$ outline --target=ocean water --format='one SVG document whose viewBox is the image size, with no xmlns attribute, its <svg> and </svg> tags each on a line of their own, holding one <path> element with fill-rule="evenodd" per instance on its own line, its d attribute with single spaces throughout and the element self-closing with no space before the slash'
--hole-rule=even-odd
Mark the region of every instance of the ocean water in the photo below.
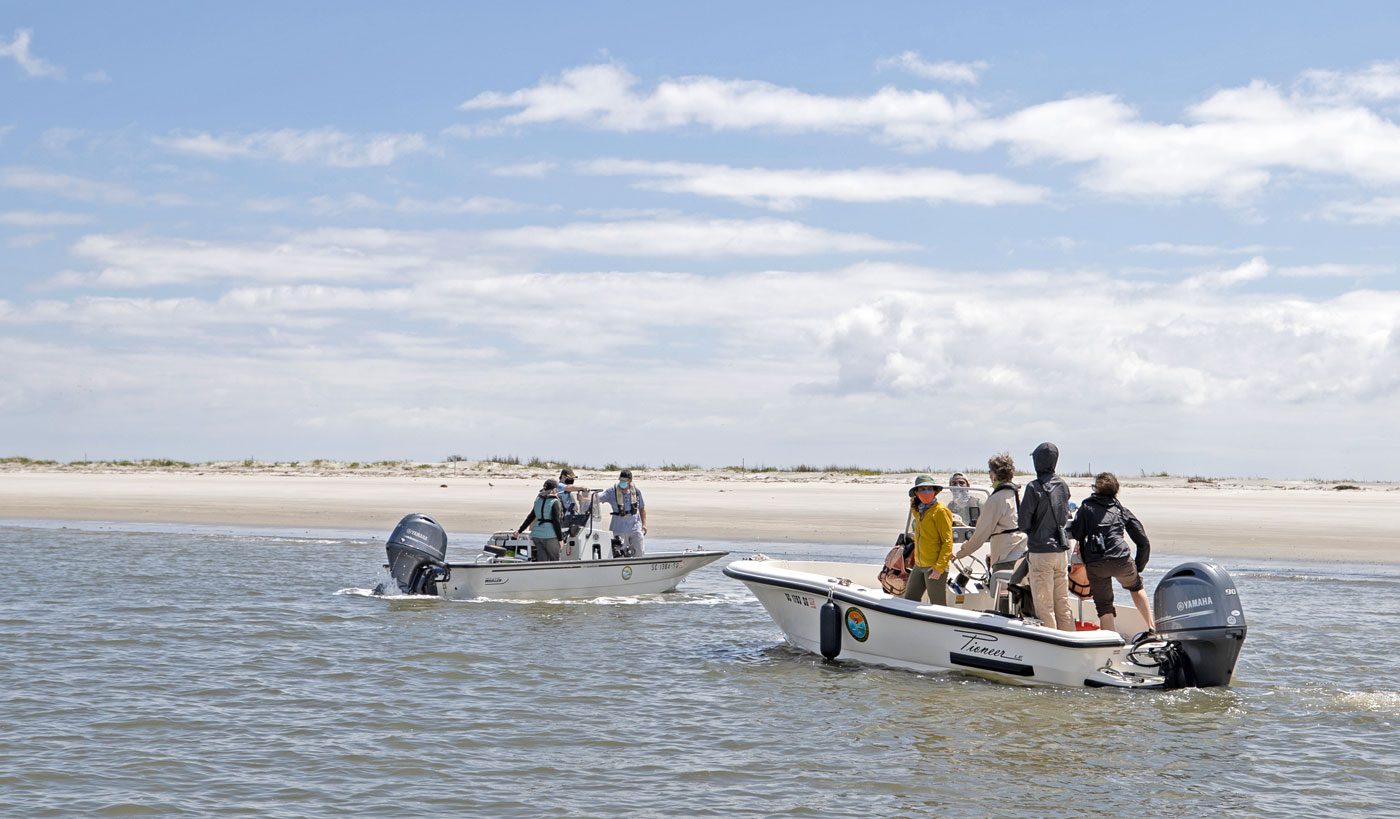
<svg viewBox="0 0 1400 819">
<path fill-rule="evenodd" d="M 383 533 L 248 531 L 146 526 L 10 524 L 0 526 L 9 573 L 0 608 L 0 814 L 8 816 L 244 815 L 293 817 L 440 813 L 463 816 L 762 816 L 1397 815 L 1400 772 L 1400 568 L 1339 565 L 1278 565 L 1246 560 L 1222 560 L 1237 582 L 1250 628 L 1233 688 L 1168 692 L 1017 688 L 969 678 L 835 664 L 789 649 L 756 600 L 714 564 L 691 576 L 678 593 L 586 603 L 451 602 L 366 596 L 381 576 Z M 878 560 L 884 550 L 834 546 L 762 548 L 769 556 Z M 1148 587 L 1174 562 L 1154 553 Z"/>
</svg>

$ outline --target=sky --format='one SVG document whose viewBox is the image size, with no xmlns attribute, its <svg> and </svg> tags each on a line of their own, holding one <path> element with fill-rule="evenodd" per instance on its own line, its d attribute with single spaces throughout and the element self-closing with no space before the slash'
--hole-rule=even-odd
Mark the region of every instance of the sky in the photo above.
<svg viewBox="0 0 1400 819">
<path fill-rule="evenodd" d="M 990 9 L 938 3 L 57 3 L 0 4 L 0 454 L 59 459 L 434 460 L 512 455 L 587 463 L 979 467 L 1000 450 L 1022 461 L 1044 439 L 1061 446 L 1061 471 L 1400 480 L 1400 10 L 1390 3 L 998 4 Z"/>
</svg>

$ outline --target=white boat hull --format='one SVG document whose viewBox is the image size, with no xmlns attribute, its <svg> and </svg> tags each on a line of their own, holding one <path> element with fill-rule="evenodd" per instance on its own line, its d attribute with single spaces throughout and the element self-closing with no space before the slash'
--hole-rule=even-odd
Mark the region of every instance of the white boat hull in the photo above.
<svg viewBox="0 0 1400 819">
<path fill-rule="evenodd" d="M 1161 684 L 1161 677 L 1142 673 L 1126 660 L 1128 645 L 1119 633 L 1102 631 L 1062 632 L 1039 624 L 984 611 L 917 603 L 884 593 L 875 578 L 876 566 L 755 559 L 736 561 L 725 568 L 723 573 L 746 584 L 782 631 L 787 642 L 804 651 L 822 653 L 820 608 L 830 599 L 839 608 L 839 659 L 926 672 L 957 671 L 1009 683 L 1031 685 L 1151 687 Z"/>
<path fill-rule="evenodd" d="M 588 599 L 661 593 L 673 590 L 688 574 L 729 554 L 724 551 L 691 550 L 682 552 L 648 554 L 640 557 L 593 560 L 573 560 L 526 562 L 505 559 L 487 560 L 471 563 L 449 563 L 449 578 L 437 582 L 437 594 L 447 599 L 460 600 L 482 598 L 518 600 Z"/>
</svg>

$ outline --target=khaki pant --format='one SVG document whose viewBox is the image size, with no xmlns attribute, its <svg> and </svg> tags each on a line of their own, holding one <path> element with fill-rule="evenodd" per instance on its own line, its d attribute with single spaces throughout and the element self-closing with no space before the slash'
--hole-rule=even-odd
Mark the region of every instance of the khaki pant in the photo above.
<svg viewBox="0 0 1400 819">
<path fill-rule="evenodd" d="M 1065 631 L 1075 631 L 1075 621 L 1069 601 L 1067 551 L 1045 553 L 1031 552 L 1029 556 L 1029 580 L 1036 614 L 1046 626 Z"/>
<path fill-rule="evenodd" d="M 903 598 L 922 602 L 927 591 L 929 602 L 938 605 L 946 605 L 946 594 L 947 588 L 946 581 L 941 577 L 934 577 L 930 576 L 936 571 L 931 567 L 920 567 L 916 566 L 911 568 L 905 592 Z"/>
</svg>

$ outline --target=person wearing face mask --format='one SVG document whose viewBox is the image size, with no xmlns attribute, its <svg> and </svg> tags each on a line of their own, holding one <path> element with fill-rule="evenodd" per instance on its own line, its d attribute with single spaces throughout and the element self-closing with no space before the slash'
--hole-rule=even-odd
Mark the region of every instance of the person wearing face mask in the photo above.
<svg viewBox="0 0 1400 819">
<path fill-rule="evenodd" d="M 643 542 L 647 529 L 647 520 L 645 504 L 642 494 L 633 481 L 632 471 L 624 468 L 619 474 L 619 479 L 615 484 L 597 495 L 597 501 L 612 505 L 610 531 L 621 544 L 622 556 L 640 556 L 644 553 Z"/>
<path fill-rule="evenodd" d="M 564 538 L 564 527 L 561 506 L 557 494 L 557 481 L 548 478 L 544 483 L 533 504 L 531 511 L 516 531 L 517 536 L 523 533 L 527 527 L 531 527 L 530 535 L 532 542 L 531 561 L 557 561 L 561 558 L 560 551 L 561 542 Z"/>
<path fill-rule="evenodd" d="M 914 565 L 909 575 L 903 598 L 922 602 L 926 592 L 929 602 L 938 605 L 946 605 L 946 572 L 952 553 L 952 517 L 947 508 L 938 502 L 937 495 L 943 488 L 929 475 L 919 475 L 908 492 L 910 499 L 910 519 L 913 526 L 914 550 Z"/>
</svg>

